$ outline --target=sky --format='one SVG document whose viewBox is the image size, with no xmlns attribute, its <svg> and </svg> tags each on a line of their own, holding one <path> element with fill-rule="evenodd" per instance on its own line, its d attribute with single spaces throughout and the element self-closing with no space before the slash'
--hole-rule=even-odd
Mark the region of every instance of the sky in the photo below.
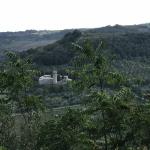
<svg viewBox="0 0 150 150">
<path fill-rule="evenodd" d="M 21 31 L 33 29 L 38 30 L 55 30 L 75 28 L 89 28 L 100 27 L 108 25 L 113 25 L 117 24 L 124 25 L 140 24 L 145 23 L 150 23 L 150 0 L 0 0 L 0 31 Z"/>
</svg>

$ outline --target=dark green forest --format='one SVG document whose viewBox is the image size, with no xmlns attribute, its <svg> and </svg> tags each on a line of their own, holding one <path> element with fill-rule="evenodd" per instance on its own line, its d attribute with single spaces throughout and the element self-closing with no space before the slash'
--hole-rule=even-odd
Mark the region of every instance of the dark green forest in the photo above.
<svg viewBox="0 0 150 150">
<path fill-rule="evenodd" d="M 87 39 L 91 41 L 95 48 L 99 42 L 102 41 L 105 43 L 105 48 L 104 48 L 108 53 L 112 53 L 118 56 L 118 58 L 123 59 L 131 59 L 140 57 L 143 58 L 149 58 L 150 56 L 150 40 L 149 42 L 150 36 L 150 30 L 148 27 L 140 25 L 138 26 L 121 26 L 117 25 L 115 26 L 111 27 L 106 27 L 98 29 L 84 30 L 86 31 L 75 30 L 66 34 L 61 40 L 59 40 L 53 44 L 50 44 L 46 46 L 28 50 L 28 51 L 22 53 L 23 57 L 24 56 L 26 55 L 31 57 L 36 64 L 49 66 L 52 65 L 59 65 L 68 64 L 72 58 L 73 58 L 76 53 L 72 46 L 71 47 L 72 42 L 77 42 L 82 45 L 83 42 Z M 61 58 L 63 59 L 58 59 Z"/>
<path fill-rule="evenodd" d="M 149 77 L 150 73 L 150 48 L 149 41 L 150 33 L 149 29 L 146 25 L 132 26 L 108 26 L 103 28 L 86 30 L 76 30 L 69 32 L 61 39 L 52 44 L 31 49 L 21 52 L 5 52 L 5 60 L 0 63 L 1 67 L 0 72 L 0 150 L 146 150 L 150 150 L 150 81 Z M 50 73 L 56 68 L 60 73 L 69 75 L 73 80 L 65 85 L 58 86 L 42 85 L 38 85 L 38 78 L 45 73 Z"/>
</svg>

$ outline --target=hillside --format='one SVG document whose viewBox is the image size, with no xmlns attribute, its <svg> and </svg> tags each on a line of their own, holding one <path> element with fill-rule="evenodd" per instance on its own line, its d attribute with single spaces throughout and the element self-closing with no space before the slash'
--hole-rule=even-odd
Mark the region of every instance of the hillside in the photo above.
<svg viewBox="0 0 150 150">
<path fill-rule="evenodd" d="M 60 40 L 52 44 L 47 44 L 49 45 L 39 47 L 34 49 L 34 48 L 22 53 L 23 56 L 27 56 L 31 57 L 36 64 L 41 65 L 51 66 L 52 65 L 61 65 L 68 64 L 71 59 L 74 56 L 75 52 L 73 49 L 72 42 L 78 41 L 78 43 L 82 43 L 84 40 L 89 39 L 95 46 L 100 42 L 98 41 L 103 41 L 105 44 L 105 50 L 115 54 L 116 55 L 120 58 L 131 58 L 144 57 L 149 58 L 150 56 L 150 28 L 149 24 L 142 24 L 144 25 L 124 26 L 117 25 L 115 26 L 108 26 L 100 28 L 81 31 L 82 32 L 76 30 L 67 34 Z"/>
<path fill-rule="evenodd" d="M 82 45 L 83 41 L 87 40 L 87 39 L 91 41 L 95 48 L 101 40 L 104 44 L 104 50 L 108 55 L 112 55 L 112 54 L 117 56 L 117 61 L 116 68 L 120 70 L 120 71 L 128 76 L 133 76 L 131 77 L 137 78 L 144 81 L 142 84 L 143 90 L 147 90 L 150 89 L 150 84 L 149 86 L 150 81 L 149 77 L 150 71 L 150 28 L 148 23 L 144 25 L 126 26 L 119 26 L 119 25 L 87 30 L 82 31 L 76 30 L 72 32 L 67 33 L 62 39 L 52 44 L 47 44 L 49 45 L 39 47 L 35 49 L 31 49 L 27 51 L 22 52 L 21 55 L 23 57 L 30 57 L 33 61 L 39 67 L 41 71 L 47 73 L 51 71 L 53 67 L 57 67 L 58 70 L 63 72 L 64 68 L 68 65 L 70 61 L 77 53 L 72 44 L 72 42 L 76 42 Z"/>
<path fill-rule="evenodd" d="M 30 49 L 19 53 L 22 58 L 30 57 L 33 61 L 35 65 L 27 59 L 20 59 L 13 53 L 9 53 L 5 63 L 1 63 L 1 100 L 0 105 L 1 111 L 0 124 L 2 133 L 0 137 L 1 145 L 6 147 L 11 150 L 39 150 L 41 149 L 46 150 L 50 149 L 57 150 L 68 150 L 72 149 L 81 150 L 102 149 L 110 150 L 113 149 L 142 149 L 141 145 L 149 147 L 149 143 L 150 139 L 149 135 L 150 119 L 149 120 L 150 112 L 150 77 L 150 36 L 149 27 L 133 26 L 121 26 L 117 26 L 86 30 L 76 30 L 66 33 L 62 38 L 51 44 Z M 38 84 L 39 76 L 45 74 L 49 75 L 54 68 L 58 70 L 58 80 L 63 78 L 59 75 L 69 75 L 69 78 L 73 79 L 72 86 L 61 84 L 56 84 L 42 85 Z M 73 46 L 74 41 L 80 44 L 83 48 L 79 54 Z M 100 41 L 103 41 L 104 44 L 102 52 L 94 51 Z M 79 56 L 75 60 L 77 66 L 71 66 L 70 62 L 74 56 Z M 92 42 L 92 46 L 86 47 L 85 42 L 87 39 Z M 70 67 L 73 74 L 67 74 L 65 68 Z M 112 61 L 112 55 L 116 55 L 116 60 Z M 104 145 L 108 144 L 108 148 Z M 107 142 L 106 142 L 105 137 L 107 137 Z"/>
<path fill-rule="evenodd" d="M 63 65 L 69 62 L 74 55 L 74 52 L 72 46 L 72 42 L 76 42 L 77 39 L 81 36 L 81 32 L 77 30 L 75 30 L 75 31 L 67 33 L 62 39 L 52 44 L 47 45 L 43 47 L 39 47 L 35 49 L 33 49 L 33 48 L 27 51 L 22 52 L 21 55 L 24 57 L 30 57 L 33 61 L 34 62 L 39 65 L 44 65 L 48 66 L 57 65 Z"/>
<path fill-rule="evenodd" d="M 53 43 L 58 40 L 62 38 L 68 31 L 72 31 L 70 30 L 55 31 L 43 30 L 39 31 L 33 30 L 25 30 L 27 31 L 13 32 L 0 32 L 0 51 L 6 50 L 21 51 L 27 50 L 31 48 L 35 48 L 41 46 L 47 45 L 48 44 Z"/>
</svg>

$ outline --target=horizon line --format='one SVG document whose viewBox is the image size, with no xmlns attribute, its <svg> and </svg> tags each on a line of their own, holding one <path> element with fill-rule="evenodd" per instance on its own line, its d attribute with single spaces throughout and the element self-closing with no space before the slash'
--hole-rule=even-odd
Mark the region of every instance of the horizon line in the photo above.
<svg viewBox="0 0 150 150">
<path fill-rule="evenodd" d="M 110 26 L 112 27 L 117 25 L 124 26 L 130 26 L 139 25 L 143 25 L 150 24 L 150 23 L 145 23 L 131 24 L 117 24 L 118 23 L 111 25 L 112 24 L 102 26 L 88 27 L 83 27 L 79 28 L 81 27 L 77 28 L 79 27 L 76 28 L 72 27 L 74 28 L 69 28 L 55 29 L 43 29 L 45 28 L 41 29 L 34 29 L 34 28 L 19 30 L 13 30 L 15 31 L 12 30 L 0 31 L 0 33 L 13 32 L 11 33 L 19 32 L 34 31 L 56 31 L 57 33 L 57 31 L 72 30 L 90 29 L 101 28 L 105 27 Z"/>
</svg>

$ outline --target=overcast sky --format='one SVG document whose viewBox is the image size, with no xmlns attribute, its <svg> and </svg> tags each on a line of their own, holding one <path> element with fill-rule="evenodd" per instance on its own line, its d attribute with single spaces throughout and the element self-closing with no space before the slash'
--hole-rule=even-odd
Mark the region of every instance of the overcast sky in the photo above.
<svg viewBox="0 0 150 150">
<path fill-rule="evenodd" d="M 42 29 L 54 30 L 70 28 L 91 28 L 117 24 L 126 25 L 131 24 L 150 23 L 150 0 L 0 0 L 0 31 L 16 31 L 29 29 L 44 30 Z"/>
</svg>

